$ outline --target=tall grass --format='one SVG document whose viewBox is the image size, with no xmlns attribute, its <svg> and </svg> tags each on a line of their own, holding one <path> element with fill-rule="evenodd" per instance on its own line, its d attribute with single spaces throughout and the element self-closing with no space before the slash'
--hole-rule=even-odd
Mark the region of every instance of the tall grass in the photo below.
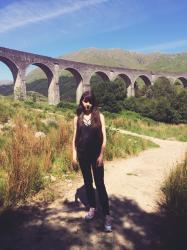
<svg viewBox="0 0 187 250">
<path fill-rule="evenodd" d="M 112 115 L 106 114 L 108 118 L 107 120 L 107 124 L 111 124 L 110 125 L 115 127 L 124 129 L 141 134 L 143 134 L 164 139 L 174 139 L 182 141 L 187 141 L 187 125 L 185 124 L 176 125 L 166 124 L 160 122 L 156 122 L 148 118 L 144 118 L 140 115 L 133 112 L 128 111 L 126 112 L 121 112 L 120 114 L 111 116 Z"/>
<path fill-rule="evenodd" d="M 72 153 L 72 147 L 73 127 L 73 121 L 65 121 L 65 119 L 61 119 L 59 122 L 59 126 L 58 129 L 53 128 L 49 134 L 48 136 L 49 136 L 52 146 L 53 150 L 53 167 L 52 172 L 58 175 L 59 176 L 60 175 L 71 171 Z"/>
<path fill-rule="evenodd" d="M 37 191 L 42 188 L 43 184 L 42 177 L 42 170 L 48 171 L 50 167 L 51 155 L 51 146 L 50 142 L 48 138 L 36 138 L 34 135 L 34 131 L 25 124 L 23 120 L 16 119 L 14 128 L 12 134 L 12 138 L 11 144 L 7 145 L 6 151 L 9 157 L 4 167 L 7 171 L 8 175 L 7 182 L 7 190 L 6 197 L 7 205 L 13 204 L 17 201 L 25 198 L 29 194 Z"/>
<path fill-rule="evenodd" d="M 2 170 L 0 170 L 0 207 L 4 204 L 5 200 L 6 190 L 6 181 L 7 179 L 6 172 Z"/>
<path fill-rule="evenodd" d="M 24 200 L 29 195 L 38 192 L 45 184 L 45 174 L 53 172 L 53 163 L 57 157 L 61 159 L 57 171 L 58 172 L 63 172 L 62 168 L 67 170 L 70 166 L 71 158 L 71 147 L 70 147 L 72 138 L 71 136 L 72 132 L 70 132 L 71 126 L 62 119 L 58 128 L 52 128 L 45 137 L 35 137 L 35 132 L 34 128 L 30 126 L 22 119 L 16 118 L 14 122 L 13 128 L 9 135 L 10 137 L 9 141 L 2 149 L 0 153 L 1 170 L 8 174 L 2 181 L 0 175 L 0 196 L 2 196 L 4 201 L 4 205 L 10 206 L 15 204 L 20 200 Z"/>
<path fill-rule="evenodd" d="M 156 147 L 158 146 L 154 143 L 150 141 L 142 139 L 138 137 L 122 134 L 121 134 L 118 132 L 110 129 L 110 127 L 106 129 L 107 137 L 107 142 L 105 155 L 105 159 L 108 160 L 112 160 L 115 158 L 126 158 L 131 155 L 135 155 L 139 153 L 141 151 L 151 147 Z"/>
<path fill-rule="evenodd" d="M 14 108 L 10 105 L 10 101 L 5 98 L 0 96 L 0 123 L 6 123 L 8 120 L 9 119 L 12 117 L 13 117 L 14 112 Z"/>
<path fill-rule="evenodd" d="M 181 163 L 177 164 L 176 168 L 174 168 L 166 179 L 162 187 L 162 195 L 163 193 L 162 201 L 160 205 L 161 210 L 163 214 L 164 220 L 162 237 L 165 244 L 166 249 L 177 250 L 187 250 L 187 237 L 186 239 L 187 231 L 187 152 L 185 158 Z"/>
</svg>

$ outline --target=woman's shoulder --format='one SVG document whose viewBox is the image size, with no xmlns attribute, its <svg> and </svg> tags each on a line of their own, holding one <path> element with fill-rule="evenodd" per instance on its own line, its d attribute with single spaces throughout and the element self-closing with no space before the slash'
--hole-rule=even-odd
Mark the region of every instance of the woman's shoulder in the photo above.
<svg viewBox="0 0 187 250">
<path fill-rule="evenodd" d="M 77 122 L 78 116 L 76 116 L 78 115 L 74 116 L 74 122 Z"/>
<path fill-rule="evenodd" d="M 104 118 L 104 116 L 100 111 L 99 113 L 101 118 Z"/>
<path fill-rule="evenodd" d="M 100 111 L 99 115 L 100 113 L 100 119 L 103 120 L 104 120 L 104 116 Z"/>
</svg>

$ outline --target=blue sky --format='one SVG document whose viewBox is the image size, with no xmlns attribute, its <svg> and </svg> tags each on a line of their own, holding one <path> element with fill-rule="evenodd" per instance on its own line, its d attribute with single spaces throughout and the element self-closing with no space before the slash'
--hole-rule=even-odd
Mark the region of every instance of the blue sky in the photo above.
<svg viewBox="0 0 187 250">
<path fill-rule="evenodd" d="M 99 0 L 34 0 L 30 1 L 24 0 L 0 0 L 0 46 L 46 55 L 54 57 L 58 56 L 84 48 L 94 47 L 99 48 L 122 48 L 126 50 L 130 50 L 148 53 L 158 51 L 166 53 L 173 53 L 187 51 L 187 30 L 186 26 L 187 20 L 187 1 L 183 0 Z M 8 75 L 0 62 L 0 79 Z"/>
</svg>

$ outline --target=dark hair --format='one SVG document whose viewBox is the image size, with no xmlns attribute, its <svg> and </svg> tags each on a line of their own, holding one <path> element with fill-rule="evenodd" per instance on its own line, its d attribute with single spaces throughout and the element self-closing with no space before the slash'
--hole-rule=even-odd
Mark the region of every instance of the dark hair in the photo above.
<svg viewBox="0 0 187 250">
<path fill-rule="evenodd" d="M 92 105 L 91 113 L 92 112 L 94 112 L 92 111 L 98 109 L 97 102 L 94 94 L 90 91 L 85 91 L 82 95 L 80 99 L 79 106 L 78 106 L 76 111 L 77 115 L 78 116 L 85 111 L 84 107 L 82 103 L 82 101 L 86 101 L 85 102 L 89 101 Z"/>
</svg>

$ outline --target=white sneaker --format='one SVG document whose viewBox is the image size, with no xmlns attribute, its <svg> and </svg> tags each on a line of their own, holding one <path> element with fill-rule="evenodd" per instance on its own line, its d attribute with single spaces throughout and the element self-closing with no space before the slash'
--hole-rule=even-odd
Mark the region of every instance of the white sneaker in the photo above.
<svg viewBox="0 0 187 250">
<path fill-rule="evenodd" d="M 85 217 L 85 220 L 90 221 L 88 220 L 92 220 L 95 216 L 96 212 L 96 209 L 91 207 Z"/>
<path fill-rule="evenodd" d="M 110 215 L 106 215 L 105 220 L 105 222 L 104 227 L 106 232 L 112 232 L 112 217 Z"/>
</svg>

